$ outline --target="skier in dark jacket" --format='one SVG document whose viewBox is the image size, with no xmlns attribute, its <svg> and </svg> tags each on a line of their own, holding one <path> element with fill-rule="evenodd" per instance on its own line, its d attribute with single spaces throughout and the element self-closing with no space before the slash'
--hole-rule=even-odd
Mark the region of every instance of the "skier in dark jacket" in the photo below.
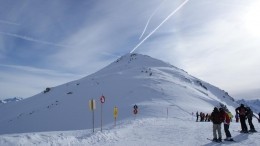
<svg viewBox="0 0 260 146">
<path fill-rule="evenodd" d="M 247 107 L 247 114 L 248 122 L 250 126 L 250 128 L 249 132 L 257 132 L 255 129 L 253 124 L 252 121 L 253 116 L 254 116 L 252 111 L 250 107 Z"/>
<path fill-rule="evenodd" d="M 199 114 L 197 110 L 196 115 L 196 119 L 197 117 L 196 122 L 198 122 Z"/>
<path fill-rule="evenodd" d="M 235 109 L 237 110 L 235 110 L 237 114 L 239 114 L 240 121 L 242 130 L 241 129 L 241 133 L 248 133 L 248 131 L 247 126 L 245 121 L 246 119 L 247 110 L 242 103 L 238 108 Z"/>
<path fill-rule="evenodd" d="M 209 121 L 208 120 L 208 112 L 205 117 L 205 122 Z"/>
<path fill-rule="evenodd" d="M 258 115 L 259 116 L 258 121 L 260 124 L 260 111 Z"/>
<path fill-rule="evenodd" d="M 211 114 L 211 120 L 213 123 L 213 141 L 219 142 L 222 141 L 221 128 L 222 117 L 220 112 L 219 112 L 218 108 L 215 107 L 212 113 Z M 217 136 L 217 131 L 218 133 L 218 139 Z"/>
</svg>

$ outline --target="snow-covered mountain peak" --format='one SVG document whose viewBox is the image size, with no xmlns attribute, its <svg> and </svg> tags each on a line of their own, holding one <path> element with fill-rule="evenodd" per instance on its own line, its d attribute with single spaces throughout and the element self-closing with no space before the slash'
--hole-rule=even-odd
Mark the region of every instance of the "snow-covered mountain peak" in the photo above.
<svg viewBox="0 0 260 146">
<path fill-rule="evenodd" d="M 124 64 L 128 64 L 134 66 L 145 66 L 154 67 L 159 66 L 161 67 L 166 66 L 170 66 L 170 65 L 160 60 L 155 59 L 149 56 L 135 53 L 129 53 L 125 55 L 116 60 L 114 63 Z"/>
<path fill-rule="evenodd" d="M 136 70 L 138 72 L 149 72 L 147 71 L 152 69 L 150 68 L 166 68 L 174 70 L 177 72 L 183 73 L 186 74 L 187 72 L 174 66 L 170 64 L 157 59 L 153 58 L 149 56 L 135 53 L 128 53 L 119 58 L 115 61 L 111 63 L 111 64 L 107 66 L 95 73 L 95 76 L 99 75 L 103 76 L 105 74 L 122 74 L 123 72 L 126 73 L 130 71 Z"/>
<path fill-rule="evenodd" d="M 211 137 L 212 122 L 196 122 L 195 113 L 198 111 L 206 114 L 210 114 L 215 106 L 225 106 L 234 114 L 235 109 L 238 105 L 228 93 L 208 83 L 190 75 L 186 72 L 162 61 L 146 56 L 139 54 L 126 54 L 106 67 L 93 74 L 78 80 L 72 81 L 56 87 L 47 88 L 42 92 L 36 95 L 18 102 L 12 102 L 0 105 L 0 145 L 109 145 L 123 145 L 127 143 L 131 145 L 216 145 L 205 137 Z M 237 141 L 232 145 L 257 145 L 259 142 L 257 135 L 253 134 L 245 138 L 239 133 L 232 132 L 232 136 Z M 91 99 L 95 99 L 96 107 L 94 111 L 89 110 L 88 104 Z M 237 131 L 240 127 L 239 123 L 232 122 L 230 130 Z M 113 110 L 115 106 L 118 108 L 118 114 L 115 121 Z M 136 115 L 133 114 L 133 106 L 138 104 L 138 111 Z M 105 96 L 105 103 L 101 104 L 100 99 L 101 94 Z M 103 119 L 103 132 L 100 132 L 100 128 L 101 116 Z M 255 127 L 257 131 L 259 128 L 258 123 Z M 93 125 L 95 132 L 92 131 Z M 93 121 L 92 117 L 94 117 L 94 126 Z"/>
<path fill-rule="evenodd" d="M 104 111 L 103 124 L 110 124 L 114 122 L 113 113 L 114 106 L 118 107 L 119 113 L 118 120 L 128 119 L 133 117 L 132 111 L 135 104 L 139 106 L 140 111 L 138 115 L 142 117 L 154 117 L 161 116 L 168 109 L 172 112 L 171 114 L 177 117 L 186 118 L 190 118 L 191 114 L 197 111 L 202 111 L 206 113 L 211 112 L 214 106 L 219 106 L 220 103 L 226 105 L 232 112 L 237 103 L 233 102 L 232 98 L 225 91 L 196 78 L 190 75 L 186 72 L 169 64 L 151 57 L 139 54 L 126 54 L 98 72 L 78 80 L 73 81 L 56 87 L 48 88 L 43 92 L 21 101 L 8 104 L 1 106 L 0 115 L 0 134 L 28 132 L 51 131 L 76 130 L 83 129 L 90 129 L 92 126 L 92 113 L 89 109 L 88 104 L 90 99 L 96 99 L 96 113 L 100 113 L 101 103 L 99 97 L 103 94 L 106 98 L 103 108 Z M 96 116 L 95 119 L 100 122 L 100 116 Z M 96 123 L 95 127 L 101 126 Z"/>
</svg>

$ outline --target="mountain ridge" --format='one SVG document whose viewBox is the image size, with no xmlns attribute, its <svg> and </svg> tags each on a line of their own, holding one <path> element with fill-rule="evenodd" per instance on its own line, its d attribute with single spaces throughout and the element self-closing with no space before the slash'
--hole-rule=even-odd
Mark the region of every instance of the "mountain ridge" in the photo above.
<svg viewBox="0 0 260 146">
<path fill-rule="evenodd" d="M 117 105 L 120 115 L 118 119 L 121 120 L 129 118 L 133 118 L 132 107 L 134 104 L 138 104 L 141 110 L 139 115 L 144 117 L 149 116 L 156 116 L 158 112 L 169 107 L 173 109 L 176 116 L 189 117 L 192 112 L 198 111 L 210 112 L 212 107 L 217 106 L 224 103 L 229 108 L 233 108 L 238 105 L 226 92 L 210 84 L 196 78 L 190 75 L 186 72 L 165 62 L 144 55 L 133 53 L 135 54 L 126 54 L 97 72 L 83 78 L 60 85 L 55 87 L 49 88 L 47 92 L 42 92 L 36 95 L 18 102 L 1 106 L 0 114 L 3 115 L 0 119 L 0 134 L 32 132 L 90 129 L 93 125 L 91 120 L 92 114 L 88 107 L 88 103 L 90 99 L 95 99 L 97 108 L 94 113 L 101 113 L 100 108 L 99 97 L 103 94 L 106 98 L 106 103 L 104 103 L 103 109 L 106 113 L 103 120 L 104 124 L 110 124 L 114 122 L 113 113 L 113 108 Z M 100 116 L 96 116 L 96 121 L 100 121 Z M 193 105 L 193 103 L 200 103 L 199 106 Z M 101 127 L 97 123 L 94 127 Z"/>
</svg>

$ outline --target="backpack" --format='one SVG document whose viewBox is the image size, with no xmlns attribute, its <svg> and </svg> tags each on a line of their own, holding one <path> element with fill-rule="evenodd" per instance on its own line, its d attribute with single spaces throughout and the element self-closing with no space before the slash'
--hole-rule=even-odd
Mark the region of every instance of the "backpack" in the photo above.
<svg viewBox="0 0 260 146">
<path fill-rule="evenodd" d="M 231 120 L 233 117 L 232 113 L 231 112 L 227 112 L 228 115 Z"/>
<path fill-rule="evenodd" d="M 239 111 L 239 114 L 243 116 L 247 115 L 246 114 L 246 110 L 245 107 L 241 107 Z"/>
<path fill-rule="evenodd" d="M 253 111 L 250 109 L 248 109 L 247 116 L 248 118 L 252 119 L 253 117 Z"/>
<path fill-rule="evenodd" d="M 224 124 L 228 124 L 229 125 L 232 118 L 233 117 L 232 114 L 230 112 L 225 112 L 225 115 L 224 115 L 225 119 L 224 119 Z M 231 116 L 230 116 L 231 115 Z M 232 117 L 231 117 L 232 116 Z"/>
</svg>

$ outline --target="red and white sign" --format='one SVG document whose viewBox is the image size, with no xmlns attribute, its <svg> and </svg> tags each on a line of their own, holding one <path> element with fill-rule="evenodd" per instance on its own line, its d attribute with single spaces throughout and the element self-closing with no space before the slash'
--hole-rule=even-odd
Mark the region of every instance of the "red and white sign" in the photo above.
<svg viewBox="0 0 260 146">
<path fill-rule="evenodd" d="M 100 98 L 101 103 L 104 103 L 105 101 L 105 97 L 102 95 Z"/>
<path fill-rule="evenodd" d="M 137 109 L 134 109 L 133 112 L 135 115 L 139 112 L 138 111 Z"/>
</svg>

